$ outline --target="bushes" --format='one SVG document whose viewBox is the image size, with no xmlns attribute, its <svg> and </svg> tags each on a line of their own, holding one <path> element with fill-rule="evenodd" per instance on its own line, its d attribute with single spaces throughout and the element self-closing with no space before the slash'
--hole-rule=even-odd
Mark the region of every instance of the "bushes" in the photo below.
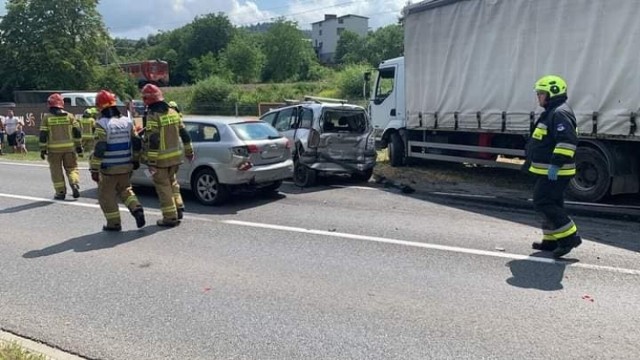
<svg viewBox="0 0 640 360">
<path fill-rule="evenodd" d="M 364 79 L 363 74 L 371 68 L 366 65 L 349 65 L 337 74 L 337 78 L 336 81 L 338 90 L 341 97 L 352 100 L 361 100 L 363 97 L 363 89 Z"/>
<path fill-rule="evenodd" d="M 219 105 L 226 103 L 227 99 L 232 92 L 233 88 L 228 82 L 216 76 L 212 76 L 202 81 L 200 81 L 194 85 L 190 106 L 191 113 L 196 114 L 203 114 L 218 113 L 216 110 Z"/>
</svg>

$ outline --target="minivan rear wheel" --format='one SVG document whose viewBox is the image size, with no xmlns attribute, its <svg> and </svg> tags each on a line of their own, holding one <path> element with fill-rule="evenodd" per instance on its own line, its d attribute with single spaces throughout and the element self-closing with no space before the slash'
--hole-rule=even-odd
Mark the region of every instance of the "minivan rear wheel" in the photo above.
<svg viewBox="0 0 640 360">
<path fill-rule="evenodd" d="M 316 171 L 310 168 L 296 160 L 294 163 L 294 170 L 293 177 L 295 185 L 301 187 L 310 187 L 315 185 L 316 181 L 316 175 L 317 177 Z"/>
</svg>

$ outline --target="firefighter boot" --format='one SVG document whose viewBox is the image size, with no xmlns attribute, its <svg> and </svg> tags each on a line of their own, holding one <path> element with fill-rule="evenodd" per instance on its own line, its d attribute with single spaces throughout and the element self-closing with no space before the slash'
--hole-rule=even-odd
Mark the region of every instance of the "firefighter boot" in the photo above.
<svg viewBox="0 0 640 360">
<path fill-rule="evenodd" d="M 553 255 L 555 258 L 559 258 L 567 254 L 574 248 L 578 247 L 582 242 L 580 237 L 576 235 L 558 240 L 557 248 L 553 251 Z"/>
<path fill-rule="evenodd" d="M 131 212 L 136 221 L 137 228 L 142 228 L 146 223 L 143 208 L 139 207 L 141 208 L 136 209 Z"/>
<path fill-rule="evenodd" d="M 116 224 L 114 225 L 104 225 L 102 229 L 103 231 L 116 232 L 123 230 L 120 224 Z"/>
<path fill-rule="evenodd" d="M 177 216 L 178 220 L 179 220 L 183 219 L 185 208 L 183 207 L 178 207 L 177 210 Z"/>
<path fill-rule="evenodd" d="M 176 219 L 163 219 L 157 221 L 157 226 L 164 227 L 175 227 L 179 225 L 180 223 L 180 221 Z"/>
<path fill-rule="evenodd" d="M 557 247 L 557 241 L 553 240 L 543 240 L 540 242 L 533 242 L 531 247 L 535 250 L 544 251 L 554 251 Z"/>
<path fill-rule="evenodd" d="M 57 200 L 64 200 L 66 196 L 66 194 L 64 193 L 58 193 L 54 194 L 54 199 Z"/>
<path fill-rule="evenodd" d="M 71 185 L 72 193 L 73 198 L 77 198 L 76 199 L 80 197 L 79 186 L 78 184 L 73 184 Z"/>
</svg>

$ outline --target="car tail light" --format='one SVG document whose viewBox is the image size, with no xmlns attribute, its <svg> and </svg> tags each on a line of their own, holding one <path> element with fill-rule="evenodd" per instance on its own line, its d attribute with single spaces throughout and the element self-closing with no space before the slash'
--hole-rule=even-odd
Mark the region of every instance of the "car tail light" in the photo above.
<svg viewBox="0 0 640 360">
<path fill-rule="evenodd" d="M 311 148 L 316 148 L 319 146 L 320 140 L 320 134 L 317 130 L 313 129 L 311 129 L 309 133 L 308 142 L 308 147 Z"/>
<path fill-rule="evenodd" d="M 259 153 L 259 149 L 257 145 L 253 145 L 243 146 L 239 146 L 231 148 L 232 151 L 234 155 L 242 156 L 243 157 L 247 157 L 251 154 L 255 153 Z"/>
<path fill-rule="evenodd" d="M 245 171 L 251 169 L 253 166 L 251 162 L 245 161 L 238 166 L 238 170 L 243 171 Z"/>
</svg>

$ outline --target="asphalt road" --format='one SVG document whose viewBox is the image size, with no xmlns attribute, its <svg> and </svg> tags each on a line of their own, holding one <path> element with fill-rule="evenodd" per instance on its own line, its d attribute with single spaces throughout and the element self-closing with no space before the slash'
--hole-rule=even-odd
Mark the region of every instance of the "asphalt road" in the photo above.
<svg viewBox="0 0 640 360">
<path fill-rule="evenodd" d="M 136 231 L 133 219 L 123 211 L 124 231 L 118 234 L 100 232 L 104 220 L 97 205 L 95 187 L 83 170 L 81 199 L 54 202 L 47 167 L 35 165 L 0 164 L 0 328 L 93 359 L 639 359 L 640 352 L 640 223 L 575 217 L 586 242 L 561 263 L 530 250 L 530 243 L 539 237 L 533 212 L 400 194 L 391 190 L 355 186 L 335 180 L 326 185 L 304 190 L 286 184 L 276 196 L 239 195 L 229 206 L 203 207 L 187 196 L 187 214 L 180 228 L 162 230 L 154 225 Z M 150 224 L 160 217 L 154 190 L 139 191 Z"/>
</svg>

